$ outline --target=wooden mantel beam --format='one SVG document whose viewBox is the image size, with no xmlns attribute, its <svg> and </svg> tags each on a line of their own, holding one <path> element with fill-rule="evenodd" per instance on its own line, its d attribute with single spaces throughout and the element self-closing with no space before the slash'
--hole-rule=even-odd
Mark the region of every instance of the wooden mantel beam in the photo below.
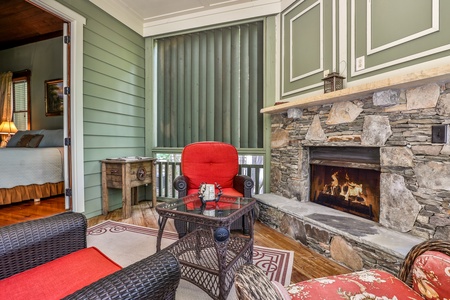
<svg viewBox="0 0 450 300">
<path fill-rule="evenodd" d="M 259 112 L 264 113 L 273 114 L 285 112 L 290 108 L 304 108 L 319 105 L 329 104 L 335 102 L 355 100 L 359 98 L 367 97 L 376 92 L 389 89 L 401 89 L 410 88 L 434 82 L 445 82 L 450 81 L 450 64 L 435 68 L 384 79 L 365 84 L 359 85 L 328 93 L 302 98 L 281 104 L 264 108 Z"/>
</svg>

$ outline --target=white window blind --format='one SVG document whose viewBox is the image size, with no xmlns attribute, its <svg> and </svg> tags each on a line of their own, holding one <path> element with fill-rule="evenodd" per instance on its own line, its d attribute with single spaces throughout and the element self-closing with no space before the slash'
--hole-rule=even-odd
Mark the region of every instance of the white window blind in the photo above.
<svg viewBox="0 0 450 300">
<path fill-rule="evenodd" d="M 13 101 L 14 105 L 13 110 L 13 120 L 18 130 L 28 130 L 28 119 L 29 121 L 28 114 L 29 114 L 28 107 L 28 84 L 27 80 L 18 80 L 13 82 Z"/>
</svg>

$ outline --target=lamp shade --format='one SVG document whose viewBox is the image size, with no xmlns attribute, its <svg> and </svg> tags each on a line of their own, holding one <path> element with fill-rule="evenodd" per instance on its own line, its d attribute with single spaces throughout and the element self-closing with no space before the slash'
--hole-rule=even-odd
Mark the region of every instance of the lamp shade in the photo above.
<svg viewBox="0 0 450 300">
<path fill-rule="evenodd" d="M 16 133 L 18 130 L 15 125 L 14 122 L 10 121 L 5 121 L 0 124 L 0 134 L 9 134 Z"/>
</svg>

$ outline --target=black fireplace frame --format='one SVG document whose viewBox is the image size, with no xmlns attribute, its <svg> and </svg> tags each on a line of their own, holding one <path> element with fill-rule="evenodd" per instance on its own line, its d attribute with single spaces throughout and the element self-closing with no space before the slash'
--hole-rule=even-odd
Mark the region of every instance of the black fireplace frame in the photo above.
<svg viewBox="0 0 450 300">
<path fill-rule="evenodd" d="M 310 147 L 309 151 L 310 157 L 310 201 L 319 204 L 352 214 L 377 222 L 379 221 L 380 201 L 380 176 L 381 172 L 380 163 L 380 148 L 374 147 L 340 147 L 323 146 L 319 147 Z M 317 190 L 318 184 L 316 179 L 312 177 L 318 172 L 325 173 L 325 167 L 330 174 L 333 169 L 341 174 L 346 170 L 354 174 L 366 170 L 373 186 L 364 190 L 374 192 L 371 198 L 372 202 L 377 207 L 373 207 L 371 203 L 368 204 L 358 203 L 358 201 L 346 200 L 340 195 L 332 195 L 328 193 Z M 323 187 L 327 178 L 323 178 Z"/>
</svg>

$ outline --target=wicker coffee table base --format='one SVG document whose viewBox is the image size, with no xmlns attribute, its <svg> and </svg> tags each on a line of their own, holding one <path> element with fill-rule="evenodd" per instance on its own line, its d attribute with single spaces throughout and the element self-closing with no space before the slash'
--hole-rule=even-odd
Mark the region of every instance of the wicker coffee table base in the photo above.
<svg viewBox="0 0 450 300">
<path fill-rule="evenodd" d="M 203 229 L 199 228 L 166 248 L 170 252 L 174 254 L 178 259 L 181 265 L 182 278 L 194 284 L 202 289 L 214 299 L 225 300 L 227 297 L 234 283 L 234 276 L 235 272 L 241 265 L 252 262 L 253 248 L 253 239 L 231 235 L 226 241 L 216 241 L 214 238 L 214 229 Z"/>
</svg>

